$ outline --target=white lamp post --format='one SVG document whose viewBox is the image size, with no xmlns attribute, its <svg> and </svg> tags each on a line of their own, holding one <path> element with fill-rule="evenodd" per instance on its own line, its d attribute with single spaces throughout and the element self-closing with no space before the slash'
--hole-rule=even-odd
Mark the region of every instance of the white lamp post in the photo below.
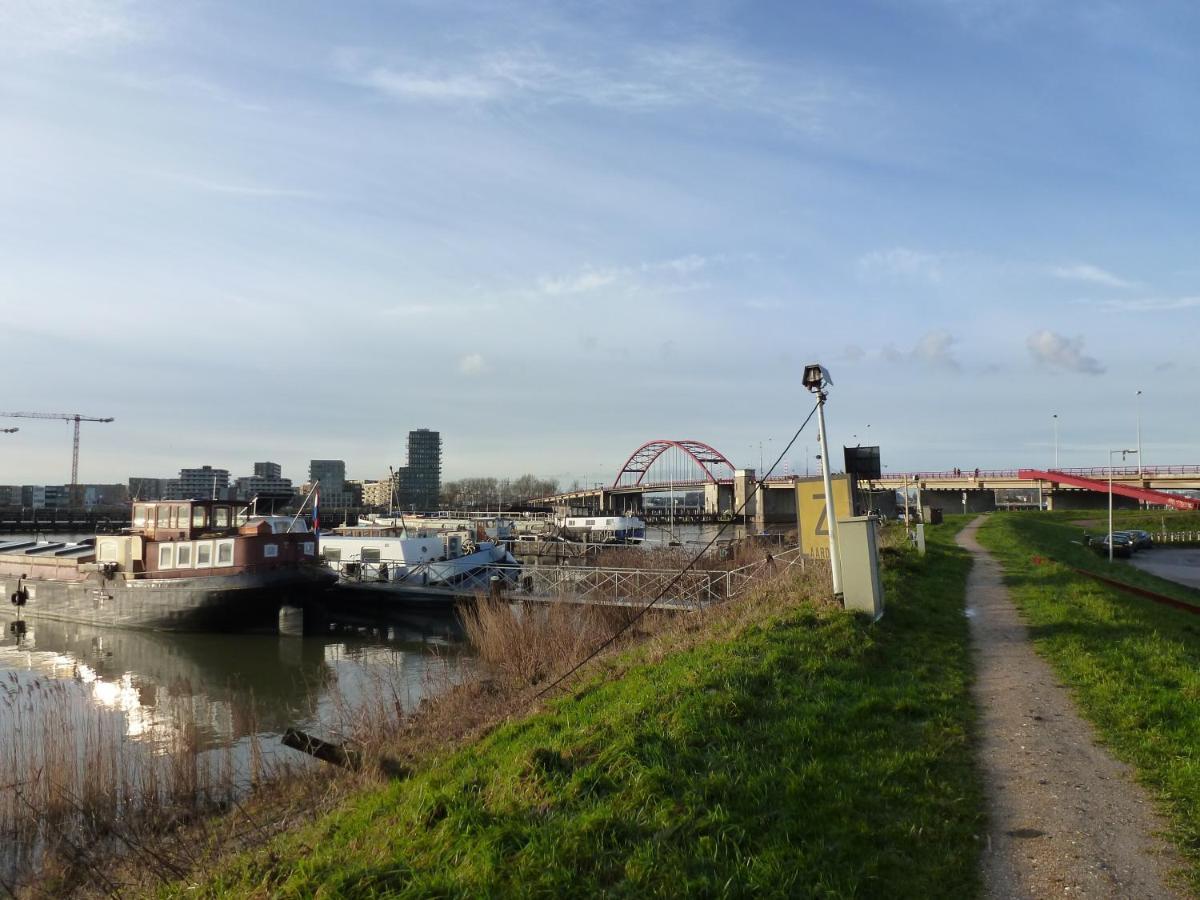
<svg viewBox="0 0 1200 900">
<path fill-rule="evenodd" d="M 829 455 L 824 414 L 823 410 L 827 394 L 825 388 L 832 385 L 832 381 L 827 371 L 818 364 L 810 364 L 805 367 L 803 378 L 803 385 L 817 396 L 817 409 L 821 463 L 829 538 L 831 571 L 833 591 L 835 595 L 843 594 L 841 577 L 837 521 L 834 506 L 832 484 L 829 465 Z"/>
<path fill-rule="evenodd" d="M 1054 441 L 1054 464 L 1056 471 L 1059 467 L 1059 446 L 1058 423 L 1058 415 L 1056 412 L 1052 417 L 1053 421 Z"/>
<path fill-rule="evenodd" d="M 1119 449 L 1109 451 L 1110 457 L 1108 487 L 1108 556 L 1110 564 L 1114 559 L 1113 548 L 1113 456 L 1121 452 L 1123 461 L 1128 454 L 1136 454 L 1140 455 L 1138 449 Z"/>
<path fill-rule="evenodd" d="M 1137 441 L 1138 469 L 1139 479 L 1143 478 L 1142 444 L 1140 422 L 1140 398 L 1142 395 L 1142 390 L 1137 390 L 1135 397 L 1136 409 Z"/>
</svg>

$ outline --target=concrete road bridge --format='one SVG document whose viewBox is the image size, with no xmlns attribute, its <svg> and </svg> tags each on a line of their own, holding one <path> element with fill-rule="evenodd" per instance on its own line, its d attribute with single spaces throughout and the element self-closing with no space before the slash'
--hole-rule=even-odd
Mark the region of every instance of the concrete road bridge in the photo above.
<svg viewBox="0 0 1200 900">
<path fill-rule="evenodd" d="M 758 522 L 795 522 L 797 486 L 818 477 L 774 476 L 761 482 L 762 491 L 747 502 L 759 481 L 755 469 L 737 469 L 724 454 L 705 442 L 688 439 L 654 439 L 635 449 L 621 466 L 610 484 L 599 483 L 532 500 L 532 504 L 599 513 L 654 516 L 646 497 L 661 492 L 697 492 L 703 496 L 697 514 L 711 519 L 730 516 L 745 504 L 744 518 Z M 940 507 L 947 511 L 984 511 L 1007 505 L 1089 509 L 1107 506 L 1107 494 L 1097 493 L 1095 482 L 1108 479 L 1108 467 L 1045 470 L 1025 469 L 885 472 L 883 478 L 855 482 L 855 506 L 891 512 L 896 509 L 896 492 L 920 492 L 922 505 Z M 1200 489 L 1200 464 L 1113 468 L 1115 506 L 1136 506 L 1142 500 L 1152 503 L 1168 502 L 1155 493 Z"/>
</svg>

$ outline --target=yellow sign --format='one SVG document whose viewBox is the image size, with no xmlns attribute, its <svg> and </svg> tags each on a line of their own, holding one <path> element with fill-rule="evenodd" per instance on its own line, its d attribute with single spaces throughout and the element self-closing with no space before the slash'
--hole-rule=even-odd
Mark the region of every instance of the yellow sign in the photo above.
<svg viewBox="0 0 1200 900">
<path fill-rule="evenodd" d="M 823 481 L 818 479 L 797 482 L 797 505 L 801 552 L 810 555 L 827 555 L 829 546 L 829 531 Z M 849 479 L 845 476 L 833 478 L 832 482 L 835 514 L 838 518 L 846 518 L 852 515 Z"/>
</svg>

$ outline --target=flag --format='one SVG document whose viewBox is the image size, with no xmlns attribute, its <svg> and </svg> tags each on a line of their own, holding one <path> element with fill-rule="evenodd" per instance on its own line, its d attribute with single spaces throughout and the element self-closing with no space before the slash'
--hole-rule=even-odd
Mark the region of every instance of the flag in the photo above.
<svg viewBox="0 0 1200 900">
<path fill-rule="evenodd" d="M 314 491 L 313 496 L 312 529 L 315 535 L 319 537 L 320 526 L 319 515 L 319 488 Z"/>
</svg>

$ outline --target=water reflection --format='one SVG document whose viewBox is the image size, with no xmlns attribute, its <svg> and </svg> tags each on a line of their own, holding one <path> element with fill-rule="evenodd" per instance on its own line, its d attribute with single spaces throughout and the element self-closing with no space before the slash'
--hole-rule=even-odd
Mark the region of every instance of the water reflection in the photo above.
<svg viewBox="0 0 1200 900">
<path fill-rule="evenodd" d="M 391 699 L 410 709 L 432 690 L 459 676 L 466 663 L 460 630 L 452 611 L 333 621 L 317 635 L 166 633 L 107 628 L 35 618 L 25 618 L 24 635 L 12 632 L 13 615 L 0 617 L 0 680 L 16 687 L 29 687 L 42 679 L 70 688 L 76 702 L 121 716 L 125 737 L 157 747 L 172 747 L 180 722 L 194 723 L 202 749 L 228 746 L 251 735 L 274 736 L 290 726 L 320 728 L 336 708 L 361 702 L 386 681 Z"/>
</svg>

